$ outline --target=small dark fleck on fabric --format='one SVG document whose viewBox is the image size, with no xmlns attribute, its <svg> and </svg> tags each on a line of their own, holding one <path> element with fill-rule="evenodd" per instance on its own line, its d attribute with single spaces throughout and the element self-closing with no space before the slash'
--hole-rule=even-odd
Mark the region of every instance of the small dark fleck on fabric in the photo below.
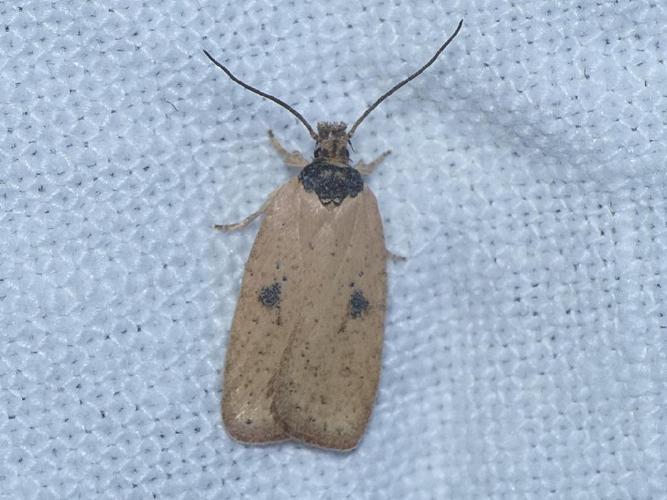
<svg viewBox="0 0 667 500">
<path fill-rule="evenodd" d="M 368 309 L 369 303 L 368 301 L 360 290 L 356 290 L 351 294 L 350 303 L 350 314 L 352 318 L 358 318 Z"/>
<path fill-rule="evenodd" d="M 262 288 L 259 294 L 259 300 L 264 306 L 269 307 L 273 307 L 279 304 L 280 300 L 281 286 L 279 283 L 275 282 L 268 286 Z"/>
</svg>

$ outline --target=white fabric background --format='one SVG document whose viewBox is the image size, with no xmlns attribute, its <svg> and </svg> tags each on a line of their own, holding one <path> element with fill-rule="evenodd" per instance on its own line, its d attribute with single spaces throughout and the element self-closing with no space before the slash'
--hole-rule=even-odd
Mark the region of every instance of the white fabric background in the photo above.
<svg viewBox="0 0 667 500">
<path fill-rule="evenodd" d="M 99 2 L 0 2 L 0 229 L 0 497 L 5 498 L 478 498 L 657 499 L 667 492 L 667 326 L 665 293 L 667 233 L 665 2 L 592 2 L 412 1 L 240 2 L 227 6 L 205 1 Z M 409 260 L 389 265 L 390 291 L 381 386 L 373 418 L 358 450 L 342 455 L 291 444 L 252 448 L 230 441 L 219 422 L 220 378 L 229 327 L 246 259 L 258 225 L 228 236 L 212 231 L 212 223 L 237 221 L 258 208 L 269 191 L 290 177 L 268 144 L 265 131 L 272 127 L 287 146 L 311 154 L 313 142 L 289 113 L 233 84 L 201 55 L 206 47 L 243 78 L 292 104 L 310 120 L 354 120 L 374 99 L 429 58 L 462 17 L 466 21 L 460 36 L 427 73 L 379 107 L 356 133 L 354 158 L 370 159 L 389 147 L 395 152 L 369 180 L 382 208 L 389 248 Z"/>
</svg>

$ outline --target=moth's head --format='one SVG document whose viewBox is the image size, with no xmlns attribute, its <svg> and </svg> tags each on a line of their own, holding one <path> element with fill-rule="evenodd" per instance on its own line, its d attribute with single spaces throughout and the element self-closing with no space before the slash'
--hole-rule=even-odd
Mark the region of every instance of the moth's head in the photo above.
<svg viewBox="0 0 667 500">
<path fill-rule="evenodd" d="M 347 166 L 350 158 L 348 148 L 349 140 L 349 135 L 346 130 L 347 128 L 346 124 L 341 122 L 317 122 L 316 144 L 314 152 L 314 156 L 315 160 L 325 161 L 332 164 Z"/>
</svg>

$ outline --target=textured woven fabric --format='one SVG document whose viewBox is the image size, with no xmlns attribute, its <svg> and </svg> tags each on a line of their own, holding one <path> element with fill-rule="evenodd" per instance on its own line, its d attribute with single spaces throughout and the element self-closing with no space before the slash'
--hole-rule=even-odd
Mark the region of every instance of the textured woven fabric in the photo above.
<svg viewBox="0 0 667 500">
<path fill-rule="evenodd" d="M 416 498 L 472 498 L 659 499 L 667 492 L 667 325 L 665 292 L 667 236 L 665 2 L 438 1 L 298 2 L 109 1 L 99 2 L 0 2 L 0 253 L 0 498 Z M 249 448 L 231 441 L 220 424 L 219 405 L 225 346 L 243 270 L 258 224 L 232 235 L 215 233 L 211 224 L 236 222 L 258 208 L 269 192 L 291 176 L 270 148 L 265 132 L 271 127 L 288 148 L 311 153 L 313 141 L 289 113 L 233 84 L 204 58 L 201 48 L 211 51 L 240 77 L 294 105 L 309 120 L 354 120 L 373 100 L 429 58 L 463 17 L 463 32 L 432 68 L 373 112 L 354 137 L 355 157 L 369 160 L 390 147 L 394 152 L 368 181 L 380 201 L 389 249 L 408 258 L 388 266 L 390 282 L 382 379 L 374 415 L 358 450 L 343 455 L 291 444 Z"/>
</svg>

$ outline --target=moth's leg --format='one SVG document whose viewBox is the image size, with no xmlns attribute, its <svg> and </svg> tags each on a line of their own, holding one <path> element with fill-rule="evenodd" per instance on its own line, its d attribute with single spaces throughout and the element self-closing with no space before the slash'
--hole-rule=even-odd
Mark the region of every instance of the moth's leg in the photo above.
<svg viewBox="0 0 667 500">
<path fill-rule="evenodd" d="M 370 175 L 379 165 L 391 152 L 390 150 L 386 151 L 369 163 L 367 164 L 361 160 L 356 163 L 354 167 L 363 175 Z"/>
<path fill-rule="evenodd" d="M 269 130 L 268 134 L 272 145 L 281 158 L 288 167 L 301 169 L 311 163 L 298 151 L 288 152 L 276 138 L 271 130 Z"/>
<path fill-rule="evenodd" d="M 396 254 L 385 248 L 385 252 L 388 258 L 390 259 L 394 262 L 403 262 L 407 260 L 408 259 L 404 256 L 397 254 Z"/>
<path fill-rule="evenodd" d="M 262 205 L 259 210 L 253 213 L 239 222 L 230 224 L 215 224 L 213 229 L 219 230 L 225 232 L 229 232 L 241 229 L 248 225 L 258 217 L 263 214 L 264 214 L 267 208 L 272 202 L 280 187 L 278 187 L 272 192 L 270 194 Z"/>
</svg>

